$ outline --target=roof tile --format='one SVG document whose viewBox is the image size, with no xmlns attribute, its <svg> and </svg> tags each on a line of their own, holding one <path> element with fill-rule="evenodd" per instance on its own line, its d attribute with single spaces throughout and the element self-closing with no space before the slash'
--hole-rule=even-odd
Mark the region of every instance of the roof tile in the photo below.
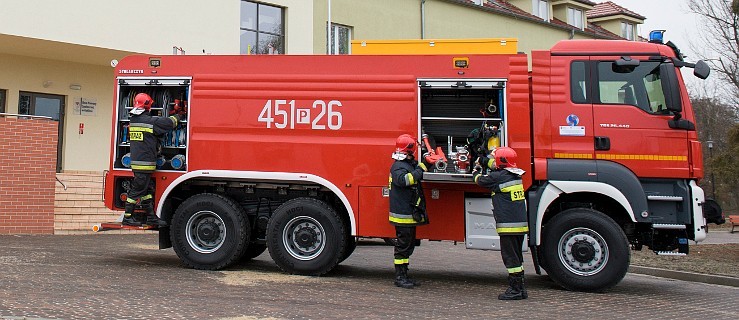
<svg viewBox="0 0 739 320">
<path fill-rule="evenodd" d="M 635 18 L 643 20 L 647 18 L 639 14 L 616 4 L 611 1 L 607 1 L 605 2 L 596 4 L 592 10 L 588 10 L 586 14 L 588 18 L 594 18 L 615 15 L 621 14 Z"/>
</svg>

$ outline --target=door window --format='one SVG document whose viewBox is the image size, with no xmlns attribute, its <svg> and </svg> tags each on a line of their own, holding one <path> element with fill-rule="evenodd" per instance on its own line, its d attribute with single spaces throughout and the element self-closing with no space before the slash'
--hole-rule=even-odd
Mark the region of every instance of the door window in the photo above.
<svg viewBox="0 0 739 320">
<path fill-rule="evenodd" d="M 598 80 L 599 102 L 603 104 L 625 104 L 635 106 L 649 113 L 666 113 L 666 103 L 664 94 L 662 88 L 662 78 L 660 74 L 660 62 L 654 61 L 641 61 L 640 65 L 630 72 L 615 72 L 612 61 L 602 61 L 598 63 Z"/>
<path fill-rule="evenodd" d="M 20 114 L 51 117 L 52 120 L 59 122 L 58 129 L 57 159 L 57 172 L 61 172 L 62 149 L 63 141 L 64 107 L 64 96 L 45 94 L 40 93 L 20 92 L 19 99 L 18 113 Z"/>
</svg>

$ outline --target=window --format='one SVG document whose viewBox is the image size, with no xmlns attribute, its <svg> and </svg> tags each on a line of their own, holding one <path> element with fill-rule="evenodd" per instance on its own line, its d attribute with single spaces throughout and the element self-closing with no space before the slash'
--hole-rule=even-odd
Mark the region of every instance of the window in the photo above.
<svg viewBox="0 0 739 320">
<path fill-rule="evenodd" d="M 6 111 L 6 99 L 7 91 L 3 89 L 0 89 L 0 113 L 5 113 Z"/>
<path fill-rule="evenodd" d="M 622 37 L 628 40 L 635 40 L 634 35 L 634 24 L 626 22 L 621 22 L 621 27 Z"/>
<path fill-rule="evenodd" d="M 568 22 L 569 24 L 578 28 L 582 30 L 584 29 L 583 12 L 582 10 L 577 9 L 568 7 L 567 10 L 568 18 Z"/>
<path fill-rule="evenodd" d="M 654 61 L 643 61 L 632 71 L 627 73 L 621 72 L 616 72 L 613 61 L 602 61 L 598 63 L 598 86 L 600 103 L 609 104 L 621 104 L 634 105 L 647 112 L 654 113 L 664 114 L 668 113 L 662 85 L 662 78 L 660 72 L 660 62 Z"/>
<path fill-rule="evenodd" d="M 545 20 L 545 21 L 549 21 L 549 8 L 548 1 L 546 0 L 532 0 L 532 4 L 533 14 Z"/>
<path fill-rule="evenodd" d="M 332 23 L 331 34 L 331 43 L 330 48 L 327 48 L 327 52 L 330 54 L 350 54 L 350 43 L 351 39 L 352 31 L 351 27 L 335 24 Z"/>
<path fill-rule="evenodd" d="M 240 54 L 285 54 L 284 41 L 284 11 L 282 8 L 249 1 L 241 1 L 240 50 Z"/>
<path fill-rule="evenodd" d="M 571 64 L 570 72 L 571 99 L 573 103 L 589 103 L 588 97 L 589 97 L 587 88 L 586 83 L 587 76 L 586 67 L 586 63 L 583 61 L 576 61 Z"/>
</svg>

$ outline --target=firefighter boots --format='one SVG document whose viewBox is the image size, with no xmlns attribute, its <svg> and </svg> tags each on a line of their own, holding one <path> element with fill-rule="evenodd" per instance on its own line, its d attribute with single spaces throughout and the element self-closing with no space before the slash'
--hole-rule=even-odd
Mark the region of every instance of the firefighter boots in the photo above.
<svg viewBox="0 0 739 320">
<path fill-rule="evenodd" d="M 135 206 L 137 206 L 133 203 L 126 203 L 125 206 L 125 210 L 124 217 L 122 221 L 123 226 L 124 225 L 133 226 L 142 226 L 142 221 L 138 220 L 135 212 Z"/>
<path fill-rule="evenodd" d="M 415 286 L 414 285 L 407 277 L 407 265 L 397 264 L 395 266 L 395 279 L 394 284 L 398 287 L 404 288 L 407 289 L 411 289 Z"/>
<path fill-rule="evenodd" d="M 509 274 L 508 279 L 509 286 L 505 292 L 498 295 L 498 300 L 519 300 L 524 299 L 528 297 L 528 295 L 524 296 L 524 276 L 522 272 L 518 272 L 520 273 Z"/>
<path fill-rule="evenodd" d="M 410 265 L 406 264 L 403 264 L 403 269 L 406 276 L 406 279 L 410 282 L 416 287 L 421 286 L 421 282 L 408 276 L 408 272 L 409 268 L 407 267 Z"/>
<path fill-rule="evenodd" d="M 167 226 L 167 222 L 161 219 L 154 213 L 153 205 L 154 204 L 150 202 L 148 203 L 142 203 L 143 208 L 146 213 L 146 225 L 160 227 L 158 228 L 165 227 Z"/>
</svg>

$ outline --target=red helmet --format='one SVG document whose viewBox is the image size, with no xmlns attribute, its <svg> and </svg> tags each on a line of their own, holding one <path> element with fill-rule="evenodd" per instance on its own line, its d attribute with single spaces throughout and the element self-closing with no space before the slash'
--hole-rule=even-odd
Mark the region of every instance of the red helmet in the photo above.
<svg viewBox="0 0 739 320">
<path fill-rule="evenodd" d="M 154 102 L 153 100 L 148 94 L 144 93 L 140 93 L 136 95 L 134 99 L 134 103 L 133 107 L 136 108 L 143 108 L 148 111 L 150 110 Z"/>
<path fill-rule="evenodd" d="M 396 152 L 401 152 L 407 154 L 413 155 L 416 150 L 416 139 L 408 134 L 404 134 L 399 136 L 396 140 Z"/>
<path fill-rule="evenodd" d="M 495 166 L 500 169 L 508 167 L 517 167 L 516 162 L 517 154 L 515 150 L 509 147 L 499 147 L 494 150 L 493 154 L 495 162 Z"/>
</svg>

